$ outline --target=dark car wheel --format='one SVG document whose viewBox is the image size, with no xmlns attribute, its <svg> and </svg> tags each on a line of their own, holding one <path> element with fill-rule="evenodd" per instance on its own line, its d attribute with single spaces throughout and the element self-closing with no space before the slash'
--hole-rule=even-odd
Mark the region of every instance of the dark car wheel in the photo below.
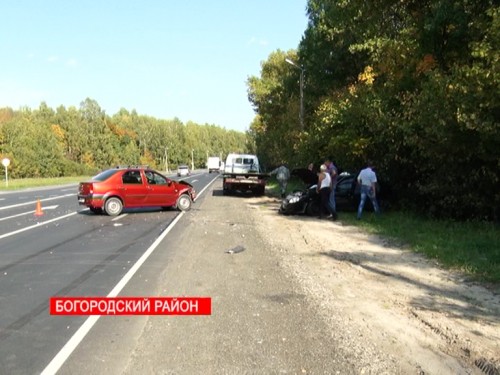
<svg viewBox="0 0 500 375">
<path fill-rule="evenodd" d="M 311 201 L 307 206 L 306 211 L 307 214 L 311 216 L 318 216 L 320 212 L 320 206 L 319 202 L 315 201 Z"/>
<path fill-rule="evenodd" d="M 286 211 L 283 207 L 280 207 L 278 212 L 283 215 L 287 216 L 290 215 L 290 212 Z"/>
<path fill-rule="evenodd" d="M 258 196 L 261 196 L 265 194 L 265 187 L 258 187 L 253 190 L 253 193 Z"/>
<path fill-rule="evenodd" d="M 184 211 L 189 211 L 191 207 L 192 203 L 192 201 L 190 197 L 186 194 L 182 194 L 177 200 L 176 206 L 179 210 Z"/>
<path fill-rule="evenodd" d="M 122 211 L 123 210 L 123 206 L 122 201 L 118 198 L 114 197 L 110 197 L 112 198 L 107 199 L 105 203 L 104 209 L 106 213 L 110 216 L 115 216 L 119 215 Z"/>
</svg>

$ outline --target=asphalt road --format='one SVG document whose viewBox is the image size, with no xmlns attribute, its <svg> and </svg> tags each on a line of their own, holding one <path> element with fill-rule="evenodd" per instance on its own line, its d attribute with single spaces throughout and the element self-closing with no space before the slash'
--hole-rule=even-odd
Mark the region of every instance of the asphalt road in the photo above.
<svg viewBox="0 0 500 375">
<path fill-rule="evenodd" d="M 134 210 L 116 218 L 92 214 L 76 204 L 76 186 L 0 195 L 0 374 L 208 374 L 277 373 L 308 374 L 354 373 L 353 360 L 347 360 L 341 346 L 296 279 L 288 272 L 274 246 L 257 228 L 259 203 L 244 196 L 222 195 L 222 181 L 213 174 L 201 173 L 189 178 L 200 194 L 191 211 L 184 213 L 156 210 Z M 115 295 L 137 297 L 211 297 L 213 314 L 207 316 L 51 316 L 47 305 L 51 296 L 111 296 L 129 272 L 148 253 L 150 254 L 126 284 L 119 288 Z M 36 218 L 33 213 L 38 198 L 43 203 L 44 215 Z M 243 250 L 230 255 L 231 248 Z"/>
<path fill-rule="evenodd" d="M 133 280 L 120 293 L 126 296 L 191 296 L 212 297 L 212 314 L 208 316 L 102 316 L 61 367 L 59 374 L 260 374 L 342 374 L 357 373 L 352 366 L 353 360 L 345 357 L 345 351 L 338 350 L 341 346 L 296 279 L 283 265 L 281 256 L 255 224 L 260 209 L 258 201 L 239 195 L 223 196 L 222 183 L 220 178 L 212 184 L 190 212 L 184 215 Z M 227 251 L 237 248 L 244 250 L 231 254 Z"/>
<path fill-rule="evenodd" d="M 86 316 L 50 316 L 49 311 L 49 298 L 53 296 L 107 296 L 135 263 L 176 218 L 180 214 L 177 210 L 163 211 L 159 208 L 129 210 L 117 217 L 93 214 L 76 202 L 77 185 L 0 193 L 0 374 L 40 374 L 86 320 Z M 199 172 L 185 179 L 193 184 L 197 192 L 201 192 L 217 176 Z M 157 277 L 162 268 L 146 265 L 134 277 Z M 169 233 L 161 243 L 163 261 L 168 261 L 170 237 L 183 233 Z M 44 215 L 35 216 L 38 200 Z M 153 295 L 152 291 L 144 288 L 139 295 Z M 193 213 L 197 208 L 196 202 L 193 206 Z"/>
</svg>

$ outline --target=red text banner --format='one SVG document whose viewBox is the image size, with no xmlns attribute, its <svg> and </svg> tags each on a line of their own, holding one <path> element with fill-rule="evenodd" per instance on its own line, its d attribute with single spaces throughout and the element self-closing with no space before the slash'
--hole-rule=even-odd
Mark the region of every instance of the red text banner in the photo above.
<svg viewBox="0 0 500 375">
<path fill-rule="evenodd" d="M 53 315 L 211 315 L 211 297 L 50 297 L 50 314 Z"/>
</svg>

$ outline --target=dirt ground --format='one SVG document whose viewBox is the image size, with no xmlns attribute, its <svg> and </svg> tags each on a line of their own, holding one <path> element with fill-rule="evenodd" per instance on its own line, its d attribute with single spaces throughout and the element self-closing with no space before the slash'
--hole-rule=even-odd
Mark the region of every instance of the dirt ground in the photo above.
<svg viewBox="0 0 500 375">
<path fill-rule="evenodd" d="M 247 199 L 247 205 L 262 236 L 270 241 L 271 250 L 280 254 L 283 266 L 298 280 L 310 302 L 315 305 L 330 327 L 332 336 L 339 338 L 356 358 L 361 373 L 381 373 L 387 371 L 387 363 L 391 363 L 403 373 L 426 374 L 500 374 L 500 291 L 498 287 L 489 287 L 468 281 L 463 275 L 441 269 L 438 264 L 395 244 L 388 240 L 364 233 L 360 229 L 337 222 L 302 216 L 285 216 L 278 214 L 279 199 L 268 197 L 258 197 Z"/>
</svg>

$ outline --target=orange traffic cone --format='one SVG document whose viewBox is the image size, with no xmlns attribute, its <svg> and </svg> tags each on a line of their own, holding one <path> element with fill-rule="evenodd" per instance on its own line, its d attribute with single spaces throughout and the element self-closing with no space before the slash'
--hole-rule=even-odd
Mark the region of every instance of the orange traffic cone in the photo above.
<svg viewBox="0 0 500 375">
<path fill-rule="evenodd" d="M 42 210 L 41 203 L 40 199 L 37 200 L 36 209 L 34 215 L 37 216 L 42 216 L 44 214 Z"/>
</svg>

